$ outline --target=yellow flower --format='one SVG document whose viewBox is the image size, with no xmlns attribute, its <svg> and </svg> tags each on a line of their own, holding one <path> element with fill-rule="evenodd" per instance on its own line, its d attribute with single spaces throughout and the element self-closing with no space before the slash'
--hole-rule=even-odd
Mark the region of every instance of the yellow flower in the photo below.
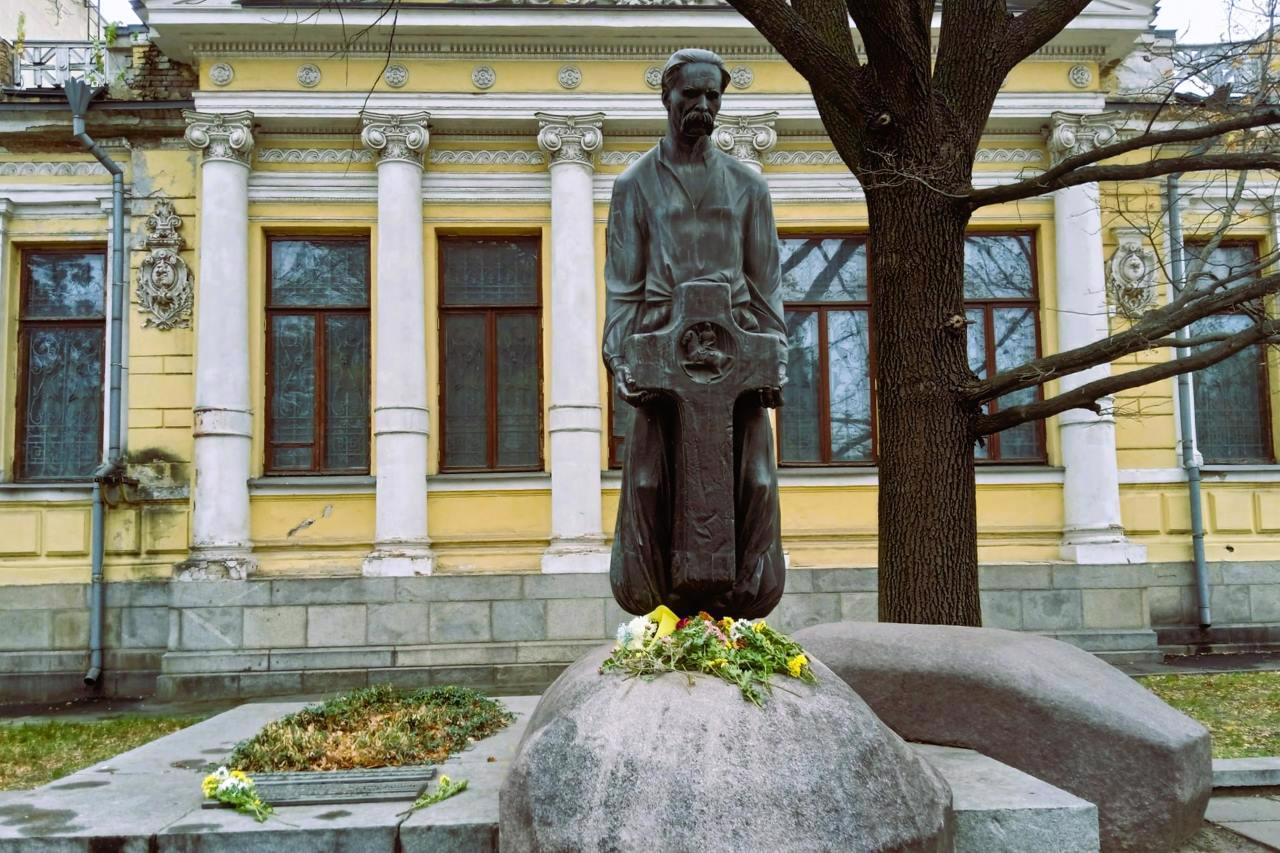
<svg viewBox="0 0 1280 853">
<path fill-rule="evenodd" d="M 724 658 L 717 658 L 709 662 L 710 667 L 716 668 L 721 667 L 727 665 L 728 661 Z"/>
<path fill-rule="evenodd" d="M 734 621 L 731 617 L 726 616 L 719 621 L 719 625 L 723 632 L 727 634 L 731 631 Z"/>
<path fill-rule="evenodd" d="M 766 626 L 766 622 L 762 620 L 753 624 L 753 630 L 757 633 L 761 633 L 765 630 Z"/>
<path fill-rule="evenodd" d="M 645 617 L 650 621 L 658 623 L 658 628 L 655 636 L 656 640 L 673 634 L 679 621 L 675 613 L 664 605 L 660 605 Z"/>
<path fill-rule="evenodd" d="M 231 776 L 243 782 L 248 783 L 251 781 L 247 774 L 239 770 L 232 770 L 230 773 Z"/>
<path fill-rule="evenodd" d="M 218 778 L 213 774 L 209 774 L 203 779 L 201 787 L 202 793 L 207 798 L 212 798 L 218 786 L 219 782 Z"/>
<path fill-rule="evenodd" d="M 807 657 L 803 654 L 799 654 L 787 660 L 786 664 L 789 674 L 795 678 L 799 678 L 808 663 Z"/>
<path fill-rule="evenodd" d="M 440 789 L 449 785 L 451 781 L 449 776 L 442 774 L 439 779 L 439 784 Z"/>
</svg>

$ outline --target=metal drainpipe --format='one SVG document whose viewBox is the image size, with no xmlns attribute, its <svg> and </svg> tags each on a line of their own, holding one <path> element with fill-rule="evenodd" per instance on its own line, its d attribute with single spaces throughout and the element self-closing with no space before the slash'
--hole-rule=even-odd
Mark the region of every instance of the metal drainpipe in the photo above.
<svg viewBox="0 0 1280 853">
<path fill-rule="evenodd" d="M 101 678 L 103 662 L 104 572 L 104 483 L 120 483 L 121 444 L 120 425 L 123 315 L 124 297 L 123 169 L 85 132 L 85 115 L 97 90 L 78 80 L 67 80 L 64 90 L 72 112 L 74 136 L 112 175 L 111 338 L 107 424 L 107 449 L 102 463 L 93 473 L 90 614 L 90 666 L 84 677 L 86 686 L 96 686 Z"/>
<path fill-rule="evenodd" d="M 1178 418 L 1181 432 L 1182 462 L 1187 473 L 1188 481 L 1193 551 L 1198 602 L 1199 626 L 1203 631 L 1212 625 L 1210 601 L 1211 595 L 1204 546 L 1205 532 L 1203 517 L 1200 465 L 1195 450 L 1195 439 L 1192 380 L 1189 373 L 1181 373 L 1177 379 L 1179 394 Z M 1171 275 L 1175 293 L 1185 286 L 1185 270 L 1177 175 L 1170 174 L 1167 179 L 1167 209 L 1170 244 Z M 1185 358 L 1191 353 L 1187 347 L 1177 347 L 1176 358 Z M 1189 335 L 1189 329 L 1184 328 L 1175 332 L 1175 338 L 1185 340 Z"/>
</svg>

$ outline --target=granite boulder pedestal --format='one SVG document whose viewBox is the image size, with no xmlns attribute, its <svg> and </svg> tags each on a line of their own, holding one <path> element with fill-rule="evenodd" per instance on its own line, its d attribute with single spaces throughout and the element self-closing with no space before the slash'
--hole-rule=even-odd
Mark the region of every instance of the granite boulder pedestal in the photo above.
<svg viewBox="0 0 1280 853">
<path fill-rule="evenodd" d="M 514 853 L 579 850 L 618 851 L 640 850 L 780 853 L 820 850 L 948 853 L 953 849 L 952 790 L 936 770 L 888 728 L 848 686 L 820 663 L 812 663 L 816 686 L 779 676 L 771 697 L 759 708 L 744 699 L 737 688 L 714 677 L 671 673 L 649 681 L 598 672 L 610 649 L 604 646 L 575 663 L 545 692 L 529 723 L 499 796 L 500 850 Z"/>
</svg>

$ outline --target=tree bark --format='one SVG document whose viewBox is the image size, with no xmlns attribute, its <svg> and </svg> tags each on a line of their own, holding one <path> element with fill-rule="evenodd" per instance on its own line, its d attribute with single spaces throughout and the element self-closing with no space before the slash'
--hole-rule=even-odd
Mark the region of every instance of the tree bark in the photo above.
<svg viewBox="0 0 1280 853">
<path fill-rule="evenodd" d="M 967 363 L 963 300 L 963 259 L 967 206 L 911 180 L 896 185 L 867 188 L 870 224 L 870 261 L 879 425 L 879 615 L 880 621 L 980 626 L 972 410 L 961 390 L 973 379 Z"/>
</svg>

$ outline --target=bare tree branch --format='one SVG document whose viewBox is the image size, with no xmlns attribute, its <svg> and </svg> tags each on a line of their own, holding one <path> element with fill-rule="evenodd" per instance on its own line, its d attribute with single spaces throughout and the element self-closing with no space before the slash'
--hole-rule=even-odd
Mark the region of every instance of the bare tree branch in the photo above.
<svg viewBox="0 0 1280 853">
<path fill-rule="evenodd" d="M 1226 170 L 1280 170 L 1280 153 L 1268 152 L 1227 154 L 1195 154 L 1179 157 L 1157 158 L 1144 163 L 1089 166 L 1073 170 L 1052 180 L 1046 180 L 1041 176 L 1019 182 L 976 191 L 968 195 L 970 209 L 1031 198 L 1072 186 L 1105 181 L 1137 181 L 1170 174 L 1203 171 Z"/>
<path fill-rule="evenodd" d="M 1041 48 L 1060 32 L 1090 4 L 1091 0 L 1042 0 L 1037 4 L 1016 17 L 1008 29 L 1004 45 L 1004 65 L 1008 71 Z"/>
<path fill-rule="evenodd" d="M 891 106 L 899 110 L 915 107 L 931 96 L 930 85 L 932 39 L 931 34 L 933 2 L 925 3 L 915 0 L 846 0 L 849 12 L 862 38 L 868 61 L 878 89 L 888 96 Z"/>
<path fill-rule="evenodd" d="M 860 65 L 851 33 L 847 10 L 842 0 L 792 0 L 791 5 L 808 24 L 815 34 L 825 42 L 831 50 L 842 56 L 852 67 Z"/>
<path fill-rule="evenodd" d="M 1011 19 L 1002 0 L 943 0 L 942 17 L 933 81 L 934 88 L 955 113 L 962 116 L 988 115 L 1006 74 L 1005 69 L 989 61 L 994 45 L 1002 44 Z M 970 132 L 964 143 L 975 152 L 984 127 L 983 123 L 967 122 Z"/>
<path fill-rule="evenodd" d="M 988 435 L 1031 421 L 1043 419 L 1073 409 L 1081 408 L 1098 411 L 1097 400 L 1123 390 L 1141 386 L 1213 365 L 1255 344 L 1275 337 L 1280 330 L 1280 321 L 1267 320 L 1233 335 L 1215 347 L 1149 367 L 1103 378 L 1050 398 L 1021 406 L 1015 406 L 975 418 L 973 426 L 975 436 Z"/>
</svg>

